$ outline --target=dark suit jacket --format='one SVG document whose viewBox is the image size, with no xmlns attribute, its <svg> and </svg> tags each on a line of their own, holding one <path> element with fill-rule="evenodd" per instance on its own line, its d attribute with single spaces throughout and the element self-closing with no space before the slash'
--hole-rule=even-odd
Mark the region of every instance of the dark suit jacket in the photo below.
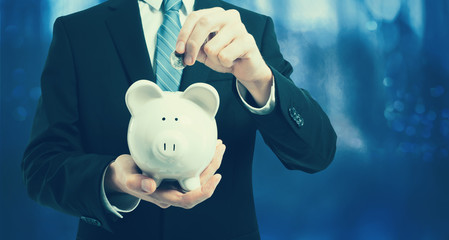
<svg viewBox="0 0 449 240">
<path fill-rule="evenodd" d="M 125 105 L 124 96 L 130 84 L 139 79 L 155 80 L 145 42 L 138 9 L 137 0 L 111 0 L 90 9 L 57 19 L 54 26 L 54 35 L 42 77 L 42 96 L 39 102 L 30 142 L 25 152 L 22 166 L 25 180 L 30 197 L 43 205 L 80 217 L 78 239 L 161 239 L 259 239 L 252 192 L 252 161 L 256 129 L 260 131 L 266 143 L 288 169 L 296 169 L 308 172 L 315 172 L 326 168 L 334 156 L 336 136 L 326 115 L 305 90 L 297 88 L 289 78 L 293 68 L 281 55 L 271 19 L 218 0 L 196 0 L 195 9 L 220 6 L 225 9 L 238 9 L 249 33 L 253 35 L 264 58 L 274 73 L 276 84 L 276 106 L 274 112 L 263 116 L 252 114 L 242 104 L 236 92 L 233 75 L 217 73 L 198 63 L 184 70 L 180 90 L 195 82 L 206 82 L 216 88 L 220 96 L 220 107 L 216 116 L 219 137 L 228 146 L 219 172 L 224 176 L 212 197 L 190 210 L 173 207 L 163 209 L 143 201 L 136 210 L 119 219 L 105 209 L 100 193 L 100 186 L 103 172 L 108 164 L 121 154 L 129 153 L 126 137 L 130 115 Z"/>
</svg>

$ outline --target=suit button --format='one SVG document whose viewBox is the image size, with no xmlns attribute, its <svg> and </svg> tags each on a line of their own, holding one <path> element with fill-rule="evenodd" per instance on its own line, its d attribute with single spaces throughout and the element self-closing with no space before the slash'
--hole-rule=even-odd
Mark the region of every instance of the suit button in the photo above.
<svg viewBox="0 0 449 240">
<path fill-rule="evenodd" d="M 102 224 L 101 223 L 99 220 L 92 218 L 81 216 L 81 220 L 82 220 L 87 223 L 98 227 L 101 227 Z"/>
<path fill-rule="evenodd" d="M 294 107 L 290 107 L 289 110 L 288 108 L 289 114 L 291 118 L 296 124 L 298 127 L 302 127 L 304 124 L 304 120 Z"/>
</svg>

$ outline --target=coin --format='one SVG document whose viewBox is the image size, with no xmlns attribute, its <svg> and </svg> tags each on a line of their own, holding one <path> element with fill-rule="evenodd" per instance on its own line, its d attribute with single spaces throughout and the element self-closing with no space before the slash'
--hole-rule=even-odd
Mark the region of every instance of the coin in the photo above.
<svg viewBox="0 0 449 240">
<path fill-rule="evenodd" d="M 184 55 L 185 54 L 180 54 L 175 51 L 173 51 L 170 56 L 170 62 L 173 68 L 180 70 L 184 69 L 185 66 L 183 61 Z"/>
<path fill-rule="evenodd" d="M 184 58 L 184 54 L 176 53 L 178 52 L 174 51 L 170 54 L 170 62 L 172 67 L 178 70 L 180 70 L 184 69 L 186 65 L 185 65 L 183 60 Z M 212 32 L 211 32 L 205 40 L 203 44 L 203 45 L 205 44 L 214 37 L 217 33 L 216 31 Z"/>
</svg>

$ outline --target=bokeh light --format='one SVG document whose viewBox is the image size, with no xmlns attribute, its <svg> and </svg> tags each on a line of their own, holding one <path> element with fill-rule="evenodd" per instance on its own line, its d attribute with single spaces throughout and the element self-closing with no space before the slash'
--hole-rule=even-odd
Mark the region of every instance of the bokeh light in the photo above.
<svg viewBox="0 0 449 240">
<path fill-rule="evenodd" d="M 295 68 L 291 78 L 297 86 L 307 89 L 328 114 L 338 135 L 336 159 L 325 171 L 312 175 L 296 171 L 287 171 L 258 136 L 254 164 L 254 194 L 262 240 L 279 239 L 324 240 L 355 239 L 449 239 L 449 190 L 449 50 L 449 5 L 446 0 L 424 1 L 420 0 L 230 0 L 228 2 L 269 15 L 273 18 L 279 43 L 284 56 Z M 51 39 L 52 28 L 55 18 L 103 2 L 98 0 L 42 0 L 24 1 L 3 0 L 0 11 L 0 48 L 1 52 L 0 105 L 0 184 L 1 188 L 0 205 L 7 206 L 4 218 L 0 219 L 0 239 L 74 239 L 77 225 L 77 219 L 38 205 L 27 198 L 20 174 L 21 155 L 27 142 L 34 113 L 41 92 L 39 79 Z M 27 226 L 27 231 L 16 231 L 17 226 Z"/>
</svg>

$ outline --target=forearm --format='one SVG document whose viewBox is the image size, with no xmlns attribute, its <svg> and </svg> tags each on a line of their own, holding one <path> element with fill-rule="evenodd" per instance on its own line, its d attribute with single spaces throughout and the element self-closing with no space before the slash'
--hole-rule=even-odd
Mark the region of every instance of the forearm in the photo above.
<svg viewBox="0 0 449 240">
<path fill-rule="evenodd" d="M 83 142 L 85 134 L 79 104 L 78 80 L 69 38 L 62 17 L 55 21 L 53 38 L 41 80 L 42 95 L 39 101 L 32 129 L 30 142 L 25 151 L 22 166 L 24 180 L 30 197 L 43 205 L 49 206 L 57 210 L 76 216 L 83 216 L 83 219 L 96 218 L 103 227 L 108 228 L 108 221 L 112 220 L 102 203 L 99 185 L 102 179 L 102 174 L 108 165 L 116 157 L 96 151 L 87 152 Z"/>
<path fill-rule="evenodd" d="M 255 103 L 249 103 L 249 100 L 253 100 L 251 95 L 245 87 L 238 81 L 236 81 L 236 89 L 239 96 L 245 107 L 252 113 L 260 115 L 264 115 L 269 113 L 272 112 L 275 107 L 276 104 L 275 99 L 276 99 L 275 92 L 275 81 L 273 76 L 272 81 L 272 85 L 270 86 L 268 99 L 266 101 L 265 105 L 261 106 L 259 104 Z"/>
<path fill-rule="evenodd" d="M 102 203 L 99 185 L 101 181 L 101 173 L 113 158 L 107 155 L 85 154 L 77 150 L 68 151 L 58 144 L 43 140 L 46 138 L 33 138 L 33 139 L 25 152 L 22 164 L 23 177 L 29 196 L 40 204 L 47 206 L 59 211 L 80 217 L 95 218 L 103 227 L 108 228 L 108 221 L 113 219 L 108 217 L 108 215 Z"/>
<path fill-rule="evenodd" d="M 63 152 L 55 151 L 56 146 L 44 142 L 42 145 L 35 147 L 28 147 L 25 153 L 22 165 L 23 175 L 29 196 L 38 202 L 43 205 L 49 206 L 57 210 L 77 216 L 93 214 L 92 206 L 99 206 L 99 188 L 92 187 L 96 182 L 98 187 L 101 180 L 101 172 L 108 164 L 113 159 L 109 156 L 91 154 L 83 154 L 79 152 Z"/>
<path fill-rule="evenodd" d="M 251 95 L 254 100 L 256 105 L 259 107 L 265 106 L 270 97 L 273 84 L 273 74 L 270 68 L 266 64 L 260 68 L 260 73 L 258 70 L 258 76 L 254 76 L 254 79 L 250 81 L 246 81 L 238 80 L 238 81 Z"/>
<path fill-rule="evenodd" d="M 274 27 L 271 19 L 268 19 L 264 33 L 261 42 L 261 53 L 272 72 L 276 82 L 275 93 L 275 107 L 273 111 L 265 115 L 260 115 L 254 114 L 253 117 L 265 141 L 287 168 L 292 169 L 297 169 L 309 172 L 315 172 L 324 169 L 331 161 L 335 153 L 336 136 L 331 124 L 327 116 L 316 101 L 303 89 L 298 88 L 290 78 L 290 76 L 293 70 L 291 65 L 285 60 L 280 52 L 274 31 Z"/>
<path fill-rule="evenodd" d="M 327 116 L 316 101 L 305 90 L 297 88 L 289 79 L 274 70 L 276 81 L 276 105 L 274 109 L 270 114 L 264 115 L 254 115 L 254 118 L 261 133 L 265 141 L 288 169 L 297 169 L 309 172 L 314 172 L 319 171 L 327 167 L 332 160 L 335 153 L 336 145 L 336 135 L 330 122 Z"/>
</svg>

